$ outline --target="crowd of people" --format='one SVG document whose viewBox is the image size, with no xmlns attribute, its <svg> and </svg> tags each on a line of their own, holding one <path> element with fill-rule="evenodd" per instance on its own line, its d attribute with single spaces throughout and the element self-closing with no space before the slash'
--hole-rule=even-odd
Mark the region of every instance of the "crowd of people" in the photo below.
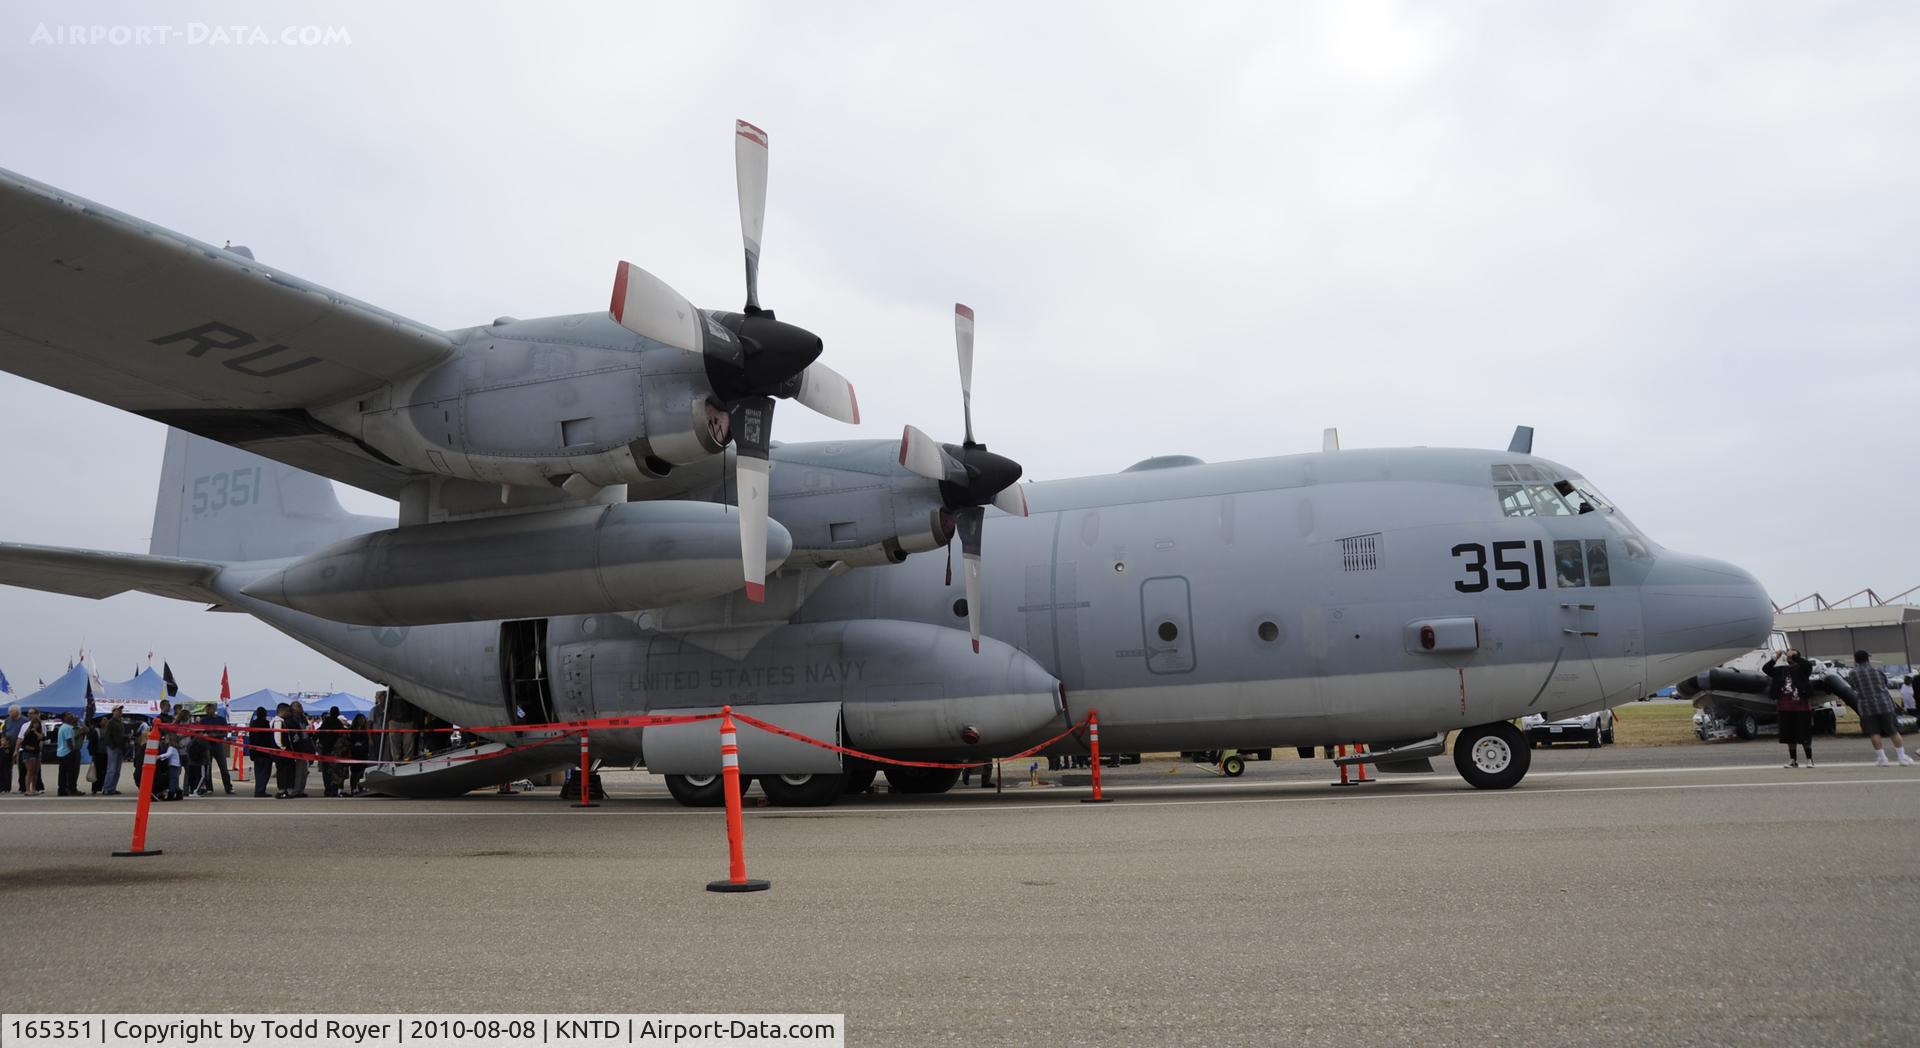
<svg viewBox="0 0 1920 1048">
<path fill-rule="evenodd" d="M 229 723 L 220 708 L 209 706 L 199 713 L 163 700 L 156 717 L 129 716 L 119 705 L 106 714 L 80 716 L 70 712 L 53 715 L 11 706 L 0 734 L 0 793 L 17 788 L 28 797 L 45 793 L 46 768 L 53 766 L 56 796 L 118 796 L 124 765 L 131 761 L 133 785 L 141 785 L 143 749 L 153 732 L 159 732 L 155 800 L 177 800 L 213 794 L 215 772 L 226 795 L 236 792 L 227 757 L 236 742 L 243 746 L 241 760 L 252 760 L 255 797 L 305 798 L 312 765 L 320 762 L 324 796 L 360 796 L 368 792 L 363 784 L 364 765 L 320 760 L 329 757 L 368 761 L 379 749 L 367 714 L 357 713 L 347 720 L 336 705 L 315 721 L 297 700 L 278 704 L 274 712 L 258 706 L 243 731 Z"/>
</svg>

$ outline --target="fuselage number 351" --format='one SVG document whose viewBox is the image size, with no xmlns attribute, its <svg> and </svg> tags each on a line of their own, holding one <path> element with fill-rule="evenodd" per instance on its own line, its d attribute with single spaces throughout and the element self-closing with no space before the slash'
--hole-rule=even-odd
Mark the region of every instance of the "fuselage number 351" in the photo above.
<svg viewBox="0 0 1920 1048">
<path fill-rule="evenodd" d="M 1463 559 L 1467 577 L 1454 582 L 1455 589 L 1466 594 L 1487 591 L 1491 585 L 1507 591 L 1518 591 L 1533 588 L 1547 589 L 1546 555 L 1543 541 L 1508 540 L 1491 543 L 1491 563 L 1488 546 L 1480 543 L 1460 543 L 1451 548 L 1452 557 Z"/>
</svg>

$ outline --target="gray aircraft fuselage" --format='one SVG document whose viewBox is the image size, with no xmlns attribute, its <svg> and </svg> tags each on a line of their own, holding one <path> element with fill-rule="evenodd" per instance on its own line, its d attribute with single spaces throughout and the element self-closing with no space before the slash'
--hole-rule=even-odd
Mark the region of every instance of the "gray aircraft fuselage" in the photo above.
<svg viewBox="0 0 1920 1048">
<path fill-rule="evenodd" d="M 694 708 L 844 703 L 850 741 L 859 741 L 854 718 L 906 717 L 913 702 L 948 701 L 913 731 L 869 737 L 917 740 L 888 749 L 895 756 L 986 756 L 1013 752 L 1097 710 L 1109 750 L 1144 751 L 1403 742 L 1538 712 L 1556 716 L 1632 700 L 1764 643 L 1774 610 L 1758 581 L 1736 566 L 1659 548 L 1575 474 L 1541 458 L 1510 452 L 1422 448 L 1336 451 L 1215 464 L 1191 464 L 1027 485 L 1028 519 L 992 514 L 986 524 L 984 651 L 968 652 L 959 585 L 945 583 L 942 551 L 834 574 L 817 572 L 807 597 L 782 619 L 753 622 L 743 601 L 721 600 L 705 626 L 669 628 L 672 611 L 557 617 L 546 622 L 544 664 L 555 718 Z M 453 723 L 497 724 L 510 717 L 498 621 L 387 629 L 347 626 L 244 598 L 237 605 Z M 776 447 L 774 516 L 802 533 L 808 494 L 892 471 L 891 442 L 858 441 Z M 643 757 L 637 732 L 596 739 L 596 753 L 620 761 Z M 1580 491 L 1553 508 L 1548 488 L 1557 481 Z M 1052 707 L 1034 716 L 1040 694 Z"/>
</svg>

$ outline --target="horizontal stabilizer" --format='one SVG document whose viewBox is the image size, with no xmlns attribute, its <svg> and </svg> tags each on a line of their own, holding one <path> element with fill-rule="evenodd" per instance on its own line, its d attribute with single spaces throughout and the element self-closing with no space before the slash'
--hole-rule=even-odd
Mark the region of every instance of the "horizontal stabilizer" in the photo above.
<svg viewBox="0 0 1920 1048">
<path fill-rule="evenodd" d="M 132 590 L 181 600 L 216 603 L 221 599 L 211 587 L 222 566 L 215 563 L 149 555 L 8 543 L 0 543 L 0 584 L 97 599 Z"/>
</svg>

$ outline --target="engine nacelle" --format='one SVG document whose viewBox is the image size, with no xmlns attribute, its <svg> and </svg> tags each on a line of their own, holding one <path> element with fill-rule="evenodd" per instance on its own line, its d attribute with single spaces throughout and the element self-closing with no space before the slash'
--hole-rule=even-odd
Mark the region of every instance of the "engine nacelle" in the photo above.
<svg viewBox="0 0 1920 1048">
<path fill-rule="evenodd" d="M 899 563 L 910 554 L 942 548 L 954 537 L 954 520 L 943 511 L 938 484 L 912 474 L 898 464 L 898 440 L 865 440 L 783 446 L 777 450 L 771 480 L 771 512 L 794 535 L 794 560 L 863 566 Z"/>
<path fill-rule="evenodd" d="M 715 403 L 702 359 L 694 354 L 651 346 L 599 313 L 524 321 L 505 321 L 460 333 L 453 360 L 358 399 L 313 411 L 316 417 L 398 463 L 421 472 L 488 483 L 531 487 L 583 482 L 595 488 L 648 482 L 723 451 L 728 438 L 726 413 Z"/>
<path fill-rule="evenodd" d="M 587 506 L 500 517 L 416 525 L 359 535 L 316 552 L 245 586 L 245 595 L 338 622 L 391 626 L 613 612 L 700 600 L 740 588 L 739 517 L 726 507 L 708 503 L 664 501 Z M 768 564 L 777 567 L 791 551 L 791 538 L 777 522 L 768 522 Z"/>
</svg>

